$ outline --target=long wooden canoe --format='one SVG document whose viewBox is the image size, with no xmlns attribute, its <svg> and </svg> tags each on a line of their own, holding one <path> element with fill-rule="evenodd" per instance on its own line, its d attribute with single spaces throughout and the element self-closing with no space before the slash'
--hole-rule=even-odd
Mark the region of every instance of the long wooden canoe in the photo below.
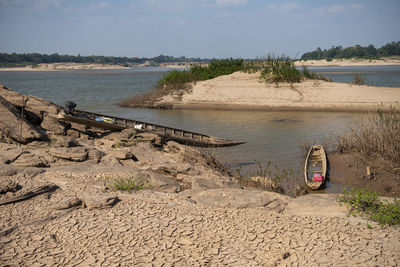
<svg viewBox="0 0 400 267">
<path fill-rule="evenodd" d="M 324 149 L 322 145 L 314 144 L 310 149 L 307 155 L 305 162 L 304 170 L 305 182 L 308 187 L 316 191 L 326 180 L 327 164 L 326 154 Z"/>
<path fill-rule="evenodd" d="M 198 133 L 179 129 L 141 121 L 111 116 L 79 110 L 75 110 L 75 111 L 57 120 L 65 122 L 71 122 L 108 130 L 118 131 L 129 128 L 133 128 L 139 132 L 151 132 L 159 135 L 168 140 L 172 140 L 182 144 L 201 147 L 225 147 L 239 145 L 245 143 L 237 141 L 223 139 Z"/>
</svg>

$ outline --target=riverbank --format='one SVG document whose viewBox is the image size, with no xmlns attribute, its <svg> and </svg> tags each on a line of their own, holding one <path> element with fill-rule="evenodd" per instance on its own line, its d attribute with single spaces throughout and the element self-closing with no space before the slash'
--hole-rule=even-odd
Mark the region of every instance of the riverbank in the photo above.
<svg viewBox="0 0 400 267">
<path fill-rule="evenodd" d="M 237 72 L 232 74 L 222 76 L 212 79 L 191 84 L 191 89 L 186 91 L 174 92 L 166 96 L 160 98 L 155 102 L 150 104 L 145 101 L 145 105 L 151 107 L 197 109 L 228 109 L 251 110 L 298 110 L 333 111 L 369 111 L 379 108 L 400 107 L 400 88 L 378 87 L 345 83 L 330 82 L 319 80 L 308 80 L 298 83 L 291 83 L 267 84 L 261 81 L 258 73 L 250 74 L 242 72 Z M 125 106 L 129 106 L 129 99 L 124 101 Z"/>
<path fill-rule="evenodd" d="M 120 65 L 102 64 L 95 64 L 75 63 L 71 63 L 65 62 L 67 63 L 52 63 L 44 64 L 46 63 L 39 64 L 36 66 L 15 67 L 9 68 L 0 68 L 0 71 L 55 71 L 76 70 L 113 70 L 130 69 L 130 67 L 125 67 Z"/>
<path fill-rule="evenodd" d="M 299 66 L 298 67 L 302 66 L 313 67 L 313 66 L 318 67 L 341 66 L 375 66 L 396 65 L 400 65 L 400 59 L 397 59 L 385 58 L 383 59 L 333 59 L 329 61 L 325 60 L 326 59 L 320 60 L 299 60 L 295 61 L 295 66 Z"/>
<path fill-rule="evenodd" d="M 394 227 L 381 228 L 378 224 L 350 215 L 348 210 L 337 202 L 337 196 L 314 194 L 295 198 L 249 187 L 245 188 L 231 175 L 210 164 L 209 156 L 196 149 L 170 141 L 164 142 L 155 134 L 137 132 L 133 129 L 111 132 L 82 125 L 61 123 L 56 119 L 65 115 L 63 108 L 41 98 L 22 95 L 1 86 L 0 120 L 0 213 L 0 263 L 4 265 L 20 265 L 43 264 L 71 266 L 98 264 L 111 265 L 115 264 L 138 265 L 155 264 L 202 266 L 209 265 L 275 266 L 324 264 L 331 265 L 350 265 L 358 263 L 366 265 L 399 265 L 400 232 Z M 22 121 L 18 108 L 24 104 L 25 117 Z M 316 232 L 315 225 L 325 225 Z"/>
</svg>

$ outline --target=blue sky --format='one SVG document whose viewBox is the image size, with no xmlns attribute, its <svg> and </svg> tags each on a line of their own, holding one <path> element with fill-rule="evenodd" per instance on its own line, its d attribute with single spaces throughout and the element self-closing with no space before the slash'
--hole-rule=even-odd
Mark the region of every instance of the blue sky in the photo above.
<svg viewBox="0 0 400 267">
<path fill-rule="evenodd" d="M 324 0 L 294 1 L 242 0 L 104 0 L 0 0 L 0 52 L 28 53 L 32 52 L 47 53 L 141 57 L 153 57 L 161 54 L 175 56 L 218 58 L 234 57 L 249 58 L 261 57 L 269 53 L 294 57 L 317 48 L 329 48 L 333 45 L 340 45 L 344 47 L 357 44 L 364 45 L 372 44 L 378 47 L 392 41 L 400 41 L 400 0 L 382 0 L 370 1 L 366 0 L 332 1 Z"/>
</svg>

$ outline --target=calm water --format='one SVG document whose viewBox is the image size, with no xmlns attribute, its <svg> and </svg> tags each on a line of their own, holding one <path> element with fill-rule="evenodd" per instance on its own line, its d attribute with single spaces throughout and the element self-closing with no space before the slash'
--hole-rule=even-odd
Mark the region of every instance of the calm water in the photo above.
<svg viewBox="0 0 400 267">
<path fill-rule="evenodd" d="M 115 103 L 120 100 L 151 89 L 167 70 L 160 68 L 138 68 L 130 70 L 102 70 L 51 72 L 0 72 L 0 83 L 19 92 L 45 98 L 57 104 L 63 105 L 65 101 L 71 100 L 78 104 L 79 109 L 136 119 L 194 131 L 225 138 L 243 141 L 248 143 L 235 147 L 214 150 L 221 160 L 233 164 L 234 168 L 241 166 L 245 172 L 254 172 L 256 168 L 255 160 L 264 163 L 270 161 L 278 164 L 280 168 L 291 168 L 301 173 L 303 159 L 298 143 L 304 140 L 319 141 L 332 134 L 344 132 L 349 125 L 366 118 L 366 114 L 360 113 L 338 112 L 304 112 L 300 111 L 282 112 L 254 111 L 187 110 L 164 110 L 120 108 Z M 348 82 L 352 81 L 352 72 L 358 72 L 365 75 L 366 81 L 369 85 L 400 87 L 400 66 L 380 66 L 376 67 L 314 67 L 309 69 L 329 77 L 335 81 Z"/>
</svg>

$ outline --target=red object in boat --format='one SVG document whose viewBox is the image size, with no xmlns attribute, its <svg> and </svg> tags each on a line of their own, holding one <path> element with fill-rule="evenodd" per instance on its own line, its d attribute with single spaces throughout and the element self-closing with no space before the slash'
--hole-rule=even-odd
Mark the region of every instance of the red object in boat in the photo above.
<svg viewBox="0 0 400 267">
<path fill-rule="evenodd" d="M 313 178 L 313 182 L 323 182 L 324 181 L 324 177 L 319 174 L 314 174 Z"/>
</svg>

